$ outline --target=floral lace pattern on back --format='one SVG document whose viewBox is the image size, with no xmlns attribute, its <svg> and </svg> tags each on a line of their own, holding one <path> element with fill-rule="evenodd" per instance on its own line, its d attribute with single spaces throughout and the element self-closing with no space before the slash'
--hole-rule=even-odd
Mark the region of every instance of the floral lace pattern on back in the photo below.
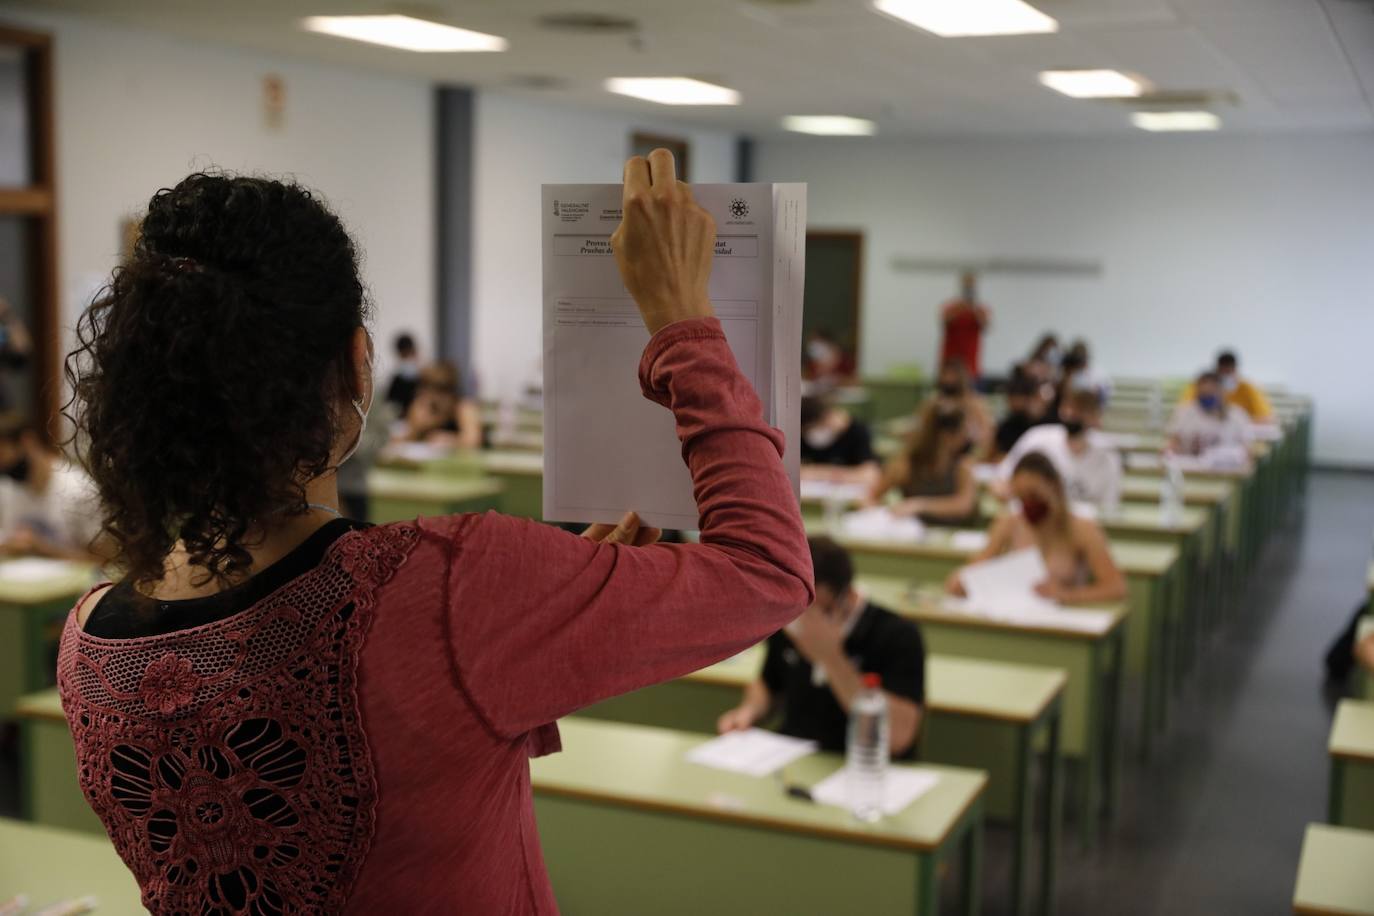
<svg viewBox="0 0 1374 916">
<path fill-rule="evenodd" d="M 402 564 L 418 539 L 417 528 L 397 525 L 347 533 L 331 546 L 320 564 L 245 611 L 216 622 L 162 636 L 120 640 L 95 639 L 80 632 L 74 611 L 66 623 L 58 672 L 64 708 L 76 745 L 79 779 L 85 795 L 140 884 L 144 903 L 153 913 L 223 916 L 338 912 L 348 896 L 372 838 L 377 791 L 356 695 L 356 670 L 362 642 L 372 618 L 376 592 Z"/>
</svg>

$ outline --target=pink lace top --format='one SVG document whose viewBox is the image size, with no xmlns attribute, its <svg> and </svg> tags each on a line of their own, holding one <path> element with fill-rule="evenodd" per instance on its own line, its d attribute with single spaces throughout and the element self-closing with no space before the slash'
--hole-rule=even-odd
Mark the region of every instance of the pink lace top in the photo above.
<svg viewBox="0 0 1374 916">
<path fill-rule="evenodd" d="M 780 461 L 782 437 L 762 422 L 761 408 L 714 319 L 676 323 L 653 337 L 639 369 L 646 396 L 672 409 L 701 514 L 701 544 L 636 547 L 595 543 L 546 525 L 492 513 L 431 519 L 347 532 L 329 547 L 318 564 L 233 616 L 158 636 L 102 640 L 79 630 L 74 612 L 63 634 L 58 681 L 76 745 L 80 784 L 156 914 L 378 913 L 556 914 L 535 825 L 528 757 L 558 749 L 556 719 L 599 700 L 691 672 L 736 653 L 780 628 L 812 600 L 810 560 L 798 508 Z"/>
</svg>

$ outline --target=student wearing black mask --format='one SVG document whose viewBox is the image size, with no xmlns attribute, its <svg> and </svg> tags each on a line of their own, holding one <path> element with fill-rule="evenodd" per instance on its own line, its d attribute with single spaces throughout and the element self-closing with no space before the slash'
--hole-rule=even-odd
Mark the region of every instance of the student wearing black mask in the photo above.
<svg viewBox="0 0 1374 916">
<path fill-rule="evenodd" d="M 83 561 L 101 561 L 107 556 L 97 542 L 101 533 L 94 489 L 87 475 L 41 441 L 33 428 L 16 415 L 0 416 L 0 505 L 0 554 L 11 556 L 32 555 Z"/>
<path fill-rule="evenodd" d="M 989 456 L 991 460 L 999 461 L 1009 452 L 1029 429 L 1045 421 L 1046 404 L 1041 395 L 1041 385 L 1029 374 L 1018 371 L 1010 381 L 1007 392 L 1008 413 L 998 425 L 995 435 L 993 453 Z"/>
<path fill-rule="evenodd" d="M 927 404 L 933 403 L 943 411 L 959 411 L 964 415 L 970 450 L 976 459 L 987 455 L 992 447 L 996 424 L 985 398 L 976 391 L 962 362 L 953 358 L 942 365 L 936 380 L 935 392 Z"/>
<path fill-rule="evenodd" d="M 804 479 L 872 485 L 880 475 L 878 460 L 873 448 L 869 429 L 843 409 L 830 404 L 820 397 L 804 397 L 801 404 L 800 429 L 800 452 L 801 474 Z"/>
<path fill-rule="evenodd" d="M 1011 477 L 1011 492 L 1016 501 L 1013 508 L 992 523 L 986 548 L 972 559 L 971 563 L 981 562 L 1012 551 L 1034 547 L 1041 552 L 1049 577 L 1035 588 L 1039 595 L 1064 604 L 1100 604 L 1123 600 L 1127 593 L 1126 580 L 1112 557 L 1106 535 L 1096 521 L 1073 515 L 1063 481 L 1053 462 L 1043 454 L 1036 452 L 1022 458 Z M 964 594 L 959 570 L 947 579 L 947 591 L 957 595 Z"/>
<path fill-rule="evenodd" d="M 777 709 L 781 714 L 780 732 L 818 742 L 825 751 L 841 752 L 845 749 L 848 707 L 861 688 L 863 674 L 879 674 L 889 707 L 889 747 L 895 758 L 912 756 L 923 720 L 925 651 L 918 626 L 866 600 L 854 587 L 852 562 L 845 550 L 827 538 L 811 538 L 810 543 L 817 598 L 798 620 L 768 640 L 766 660 L 760 678 L 747 687 L 740 706 L 722 715 L 717 726 L 721 733 L 747 729 L 767 721 Z"/>
<path fill-rule="evenodd" d="M 1063 479 L 1071 501 L 1089 504 L 1101 511 L 1113 511 L 1119 504 L 1123 468 L 1120 453 L 1109 439 L 1101 433 L 1102 410 L 1098 396 L 1094 391 L 1080 390 L 1071 393 L 1062 406 L 1058 423 L 1039 425 L 1029 430 L 1019 439 L 999 465 L 997 480 L 992 490 L 1005 499 L 1013 472 L 1022 458 L 1033 453 L 1043 454 L 1051 460 Z"/>
<path fill-rule="evenodd" d="M 870 494 L 868 502 L 875 505 L 882 503 L 890 491 L 897 491 L 901 499 L 890 508 L 895 514 L 913 516 L 931 524 L 962 525 L 970 523 L 976 515 L 978 490 L 967 448 L 968 441 L 966 419 L 959 410 L 943 407 L 937 403 L 928 404 L 923 408 L 918 426 L 909 439 L 902 453 L 890 462 Z"/>
</svg>

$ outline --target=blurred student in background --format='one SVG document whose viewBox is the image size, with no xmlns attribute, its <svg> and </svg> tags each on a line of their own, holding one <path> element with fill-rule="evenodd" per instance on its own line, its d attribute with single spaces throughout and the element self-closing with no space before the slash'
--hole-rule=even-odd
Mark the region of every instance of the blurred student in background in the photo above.
<svg viewBox="0 0 1374 916">
<path fill-rule="evenodd" d="M 29 555 L 83 561 L 98 562 L 108 558 L 98 543 L 101 533 L 99 506 L 94 486 L 87 474 L 42 441 L 33 427 L 17 414 L 0 415 L 0 554 L 12 556 Z"/>
<path fill-rule="evenodd" d="M 1027 368 L 1043 374 L 1046 380 L 1052 380 L 1056 373 L 1063 356 L 1057 336 L 1053 332 L 1048 332 L 1042 336 L 1028 356 L 1025 364 Z"/>
<path fill-rule="evenodd" d="M 999 461 L 1010 451 L 1028 430 L 1044 422 L 1048 405 L 1042 395 L 1042 385 L 1019 366 L 1009 383 L 1006 396 L 1008 412 L 997 427 L 994 438 L 994 449 L 988 457 L 993 461 Z"/>
<path fill-rule="evenodd" d="M 813 390 L 822 392 L 851 383 L 856 370 L 853 359 L 841 345 L 832 333 L 824 329 L 816 329 L 810 332 L 804 347 L 803 378 L 812 385 Z"/>
<path fill-rule="evenodd" d="M 1273 409 L 1267 397 L 1259 387 L 1238 374 L 1238 358 L 1233 351 L 1224 351 L 1217 356 L 1215 372 L 1225 401 L 1230 406 L 1240 408 L 1255 423 L 1269 423 L 1273 421 Z M 1189 385 L 1179 400 L 1184 403 L 1196 399 L 1196 385 Z"/>
<path fill-rule="evenodd" d="M 924 407 L 933 403 L 937 408 L 946 412 L 957 411 L 963 415 L 968 439 L 968 447 L 976 457 L 985 456 L 993 446 L 996 423 L 986 399 L 975 390 L 964 363 L 957 359 L 951 359 L 942 364 L 937 378 L 935 392 Z"/>
<path fill-rule="evenodd" d="M 818 742 L 824 751 L 845 751 L 848 708 L 861 689 L 863 674 L 878 674 L 889 703 L 889 747 L 894 757 L 912 757 L 923 720 L 925 650 L 918 626 L 867 600 L 853 585 L 854 572 L 849 554 L 828 538 L 809 539 L 816 586 L 816 599 L 797 621 L 768 639 L 766 657 L 760 678 L 746 687 L 741 705 L 719 717 L 719 733 L 748 729 L 766 722 L 776 711 L 781 713 L 781 733 Z"/>
<path fill-rule="evenodd" d="M 1218 449 L 1233 450 L 1246 450 L 1253 438 L 1250 419 L 1243 409 L 1229 405 L 1223 397 L 1221 380 L 1215 372 L 1203 372 L 1196 380 L 1191 390 L 1192 397 L 1177 406 L 1168 424 L 1169 450 L 1182 455 L 1199 456 Z"/>
<path fill-rule="evenodd" d="M 1012 475 L 1010 488 L 1020 510 L 1002 515 L 991 525 L 988 546 L 970 562 L 982 562 L 1012 551 L 1034 547 L 1041 552 L 1049 577 L 1036 587 L 1037 594 L 1064 604 L 1099 604 L 1123 600 L 1127 594 L 1126 580 L 1112 558 L 1106 536 L 1096 521 L 1073 515 L 1062 478 L 1052 461 L 1042 453 L 1033 452 L 1021 459 Z M 953 594 L 963 595 L 960 569 L 947 579 L 947 590 Z"/>
<path fill-rule="evenodd" d="M 982 335 L 990 322 L 990 309 L 978 301 L 977 288 L 977 274 L 971 270 L 961 274 L 959 296 L 943 305 L 941 311 L 943 334 L 940 356 L 942 365 L 957 359 L 975 382 L 979 376 L 979 363 Z"/>
<path fill-rule="evenodd" d="M 17 408 L 11 386 L 10 375 L 19 373 L 27 366 L 33 350 L 33 341 L 25 323 L 11 303 L 0 295 L 0 411 L 8 411 Z"/>
<path fill-rule="evenodd" d="M 421 368 L 415 341 L 410 333 L 402 333 L 396 337 L 394 346 L 396 358 L 396 367 L 387 389 L 386 401 L 394 406 L 397 413 L 404 416 L 414 398 L 418 387 Z"/>
<path fill-rule="evenodd" d="M 875 484 L 882 471 L 873 448 L 870 430 L 847 411 L 830 403 L 822 396 L 803 397 L 801 405 L 799 450 L 802 476 L 807 479 L 824 480 L 840 483 Z"/>
<path fill-rule="evenodd" d="M 869 504 L 881 504 L 891 490 L 899 494 L 901 500 L 890 507 L 893 514 L 915 516 L 928 523 L 950 525 L 968 524 L 976 516 L 978 489 L 973 472 L 973 459 L 966 454 L 968 441 L 965 418 L 959 410 L 929 403 L 922 409 L 918 426 L 909 438 L 903 452 L 889 463 L 869 497 Z"/>
<path fill-rule="evenodd" d="M 1097 394 L 1089 389 L 1072 392 L 1061 408 L 1058 423 L 1038 425 L 1026 432 L 1010 450 L 999 466 L 997 494 L 1004 498 L 1009 494 L 1011 478 L 1020 462 L 1027 454 L 1042 453 L 1051 460 L 1062 478 L 1070 501 L 1092 504 L 1098 510 L 1112 510 L 1119 506 L 1123 465 L 1120 453 L 1101 433 L 1102 409 Z"/>
<path fill-rule="evenodd" d="M 480 412 L 475 402 L 464 395 L 460 371 L 452 362 L 438 361 L 424 368 L 419 374 L 415 395 L 393 440 L 419 442 L 469 449 L 479 448 L 482 443 L 482 428 Z"/>
</svg>

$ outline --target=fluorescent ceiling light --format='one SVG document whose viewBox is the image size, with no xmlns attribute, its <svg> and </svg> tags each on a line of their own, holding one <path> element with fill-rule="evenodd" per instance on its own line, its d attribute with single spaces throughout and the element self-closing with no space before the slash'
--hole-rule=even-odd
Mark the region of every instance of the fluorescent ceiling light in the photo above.
<svg viewBox="0 0 1374 916">
<path fill-rule="evenodd" d="M 605 88 L 610 92 L 667 105 L 739 105 L 741 95 L 735 90 L 693 79 L 681 77 L 661 78 L 612 78 L 605 81 Z"/>
<path fill-rule="evenodd" d="M 315 32 L 417 52 L 472 52 L 505 51 L 508 47 L 508 40 L 500 37 L 401 15 L 365 15 L 361 16 L 315 16 L 306 18 L 303 22 L 304 28 Z"/>
<path fill-rule="evenodd" d="M 942 37 L 1002 35 L 1057 32 L 1059 25 L 1057 21 L 1021 0 L 874 0 L 874 7 L 880 12 Z"/>
<path fill-rule="evenodd" d="M 1126 98 L 1140 96 L 1145 88 L 1142 81 L 1115 70 L 1057 70 L 1041 72 L 1039 78 L 1042 85 L 1073 98 L 1085 99 L 1102 98 Z"/>
<path fill-rule="evenodd" d="M 870 120 L 845 116 L 829 115 L 803 115 L 801 116 L 788 116 L 783 119 L 782 125 L 786 130 L 808 134 L 834 136 L 872 136 L 876 131 L 876 125 Z"/>
<path fill-rule="evenodd" d="M 1136 127 L 1150 131 L 1214 131 L 1219 129 L 1221 124 L 1220 119 L 1216 114 L 1206 111 L 1153 112 L 1139 111 L 1132 114 L 1132 122 Z"/>
</svg>

